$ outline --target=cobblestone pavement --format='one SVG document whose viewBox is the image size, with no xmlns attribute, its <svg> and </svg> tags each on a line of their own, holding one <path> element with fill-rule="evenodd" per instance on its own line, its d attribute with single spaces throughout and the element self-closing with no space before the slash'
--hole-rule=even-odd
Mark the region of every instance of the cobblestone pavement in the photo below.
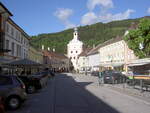
<svg viewBox="0 0 150 113">
<path fill-rule="evenodd" d="M 92 81 L 93 83 L 87 86 L 86 85 L 86 89 L 101 100 L 108 104 L 110 106 L 115 109 L 121 113 L 149 113 L 150 111 L 150 98 L 143 96 L 143 94 L 140 95 L 140 91 L 135 89 L 133 90 L 130 88 L 125 88 L 121 85 L 107 85 L 99 86 L 98 83 L 98 78 L 93 76 L 86 76 L 79 74 L 77 74 L 75 78 L 76 81 L 79 82 L 88 81 Z M 145 95 L 149 95 L 149 92 L 145 92 L 144 96 Z"/>
<path fill-rule="evenodd" d="M 112 84 L 114 85 L 110 84 L 105 84 L 102 86 L 106 87 L 111 88 L 118 91 L 125 92 L 131 95 L 138 96 L 140 96 L 140 98 L 145 99 L 150 102 L 150 91 L 142 91 L 141 93 L 141 90 L 139 86 L 135 86 L 135 87 L 127 85 L 128 84 Z M 88 75 L 88 76 L 81 74 L 77 74 L 78 77 L 85 78 L 89 78 L 96 84 L 98 84 L 98 77 L 94 76 L 92 76 Z"/>
<path fill-rule="evenodd" d="M 99 86 L 97 77 L 80 75 L 78 74 L 65 73 L 63 74 L 57 74 L 53 79 L 49 81 L 48 86 L 37 93 L 30 95 L 27 101 L 21 108 L 21 109 L 14 111 L 7 111 L 7 113 L 150 113 L 150 104 L 149 102 L 139 98 L 130 95 L 120 91 L 121 90 L 115 90 L 108 86 Z"/>
</svg>

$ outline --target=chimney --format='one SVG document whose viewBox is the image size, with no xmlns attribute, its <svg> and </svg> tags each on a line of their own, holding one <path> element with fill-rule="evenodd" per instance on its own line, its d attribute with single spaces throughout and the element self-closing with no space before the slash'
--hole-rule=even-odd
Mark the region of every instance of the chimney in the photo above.
<svg viewBox="0 0 150 113">
<path fill-rule="evenodd" d="M 44 50 L 44 45 L 42 45 L 42 50 Z"/>
<path fill-rule="evenodd" d="M 129 31 L 127 31 L 129 30 L 125 31 L 124 36 L 128 35 Z"/>
<path fill-rule="evenodd" d="M 48 47 L 48 51 L 50 51 L 50 47 Z"/>
<path fill-rule="evenodd" d="M 53 52 L 55 52 L 55 48 L 53 48 Z"/>
</svg>

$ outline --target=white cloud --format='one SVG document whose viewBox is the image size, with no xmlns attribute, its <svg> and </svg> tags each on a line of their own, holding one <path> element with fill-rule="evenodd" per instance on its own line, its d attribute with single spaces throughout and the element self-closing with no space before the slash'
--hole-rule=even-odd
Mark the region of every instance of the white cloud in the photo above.
<svg viewBox="0 0 150 113">
<path fill-rule="evenodd" d="M 68 19 L 73 13 L 74 12 L 70 9 L 61 8 L 57 9 L 57 10 L 54 14 L 57 18 L 63 21 Z"/>
<path fill-rule="evenodd" d="M 148 14 L 150 14 L 150 6 L 147 11 Z"/>
<path fill-rule="evenodd" d="M 90 12 L 86 13 L 86 14 L 82 16 L 81 20 L 81 24 L 84 25 L 89 25 L 97 22 L 98 20 L 98 18 L 94 12 Z"/>
<path fill-rule="evenodd" d="M 67 28 L 71 28 L 75 26 L 76 25 L 72 24 L 69 20 L 69 17 L 73 14 L 73 10 L 71 9 L 65 8 L 67 9 L 63 8 L 59 8 L 59 10 L 58 8 L 54 14 L 61 22 L 62 20 L 62 22 L 65 26 Z"/>
<path fill-rule="evenodd" d="M 89 10 L 93 10 L 96 6 L 101 6 L 105 8 L 112 8 L 113 7 L 113 3 L 112 0 L 88 0 L 87 5 L 87 6 Z"/>
<path fill-rule="evenodd" d="M 125 12 L 121 13 L 114 14 L 114 15 L 110 13 L 104 14 L 106 15 L 100 15 L 99 17 L 99 21 L 104 22 L 108 22 L 116 20 L 119 20 L 128 19 L 132 13 L 136 12 L 135 11 L 131 9 L 126 10 Z"/>
<path fill-rule="evenodd" d="M 88 0 L 87 5 L 87 6 L 89 10 L 89 12 L 88 12 L 82 16 L 81 20 L 81 24 L 84 25 L 95 24 L 93 23 L 100 22 L 106 22 L 104 23 L 116 20 L 119 20 L 128 19 L 133 12 L 135 12 L 135 11 L 131 9 L 127 9 L 125 12 L 115 13 L 117 14 L 108 13 L 108 11 L 109 9 L 114 7 L 113 2 L 112 0 Z M 102 9 L 97 14 L 92 11 L 94 10 L 96 6 L 100 7 Z"/>
<path fill-rule="evenodd" d="M 81 17 L 81 22 L 80 20 L 81 25 L 88 25 L 93 24 L 97 22 L 106 22 L 104 23 L 116 20 L 119 20 L 128 19 L 132 13 L 136 12 L 135 11 L 131 9 L 127 9 L 125 12 L 115 13 L 117 14 L 108 13 L 108 11 L 109 9 L 114 7 L 113 0 L 88 0 L 87 4 L 87 8 L 90 10 Z M 76 26 L 76 25 L 69 21 L 69 17 L 72 16 L 73 12 L 73 10 L 72 9 L 64 8 L 59 8 L 59 10 L 58 8 L 54 14 L 65 26 L 67 28 L 71 28 Z M 97 13 L 94 12 L 94 10 L 96 6 L 100 7 L 101 10 Z M 147 12 L 150 14 L 150 7 Z"/>
</svg>

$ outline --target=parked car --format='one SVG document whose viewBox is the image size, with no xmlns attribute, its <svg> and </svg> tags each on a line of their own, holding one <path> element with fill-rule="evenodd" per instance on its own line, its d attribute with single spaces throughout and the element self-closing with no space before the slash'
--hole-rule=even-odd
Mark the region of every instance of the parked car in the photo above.
<svg viewBox="0 0 150 113">
<path fill-rule="evenodd" d="M 31 77 L 37 80 L 38 80 L 41 85 L 41 88 L 47 85 L 48 79 L 48 72 L 47 71 L 43 71 L 41 72 L 36 73 L 32 75 L 31 76 Z"/>
<path fill-rule="evenodd" d="M 120 72 L 118 71 L 110 70 L 106 70 L 102 72 L 101 73 L 101 77 L 98 79 L 101 79 L 102 84 L 103 83 L 116 84 L 126 82 L 124 81 L 128 78 Z"/>
<path fill-rule="evenodd" d="M 4 101 L 2 97 L 0 97 L 0 113 L 5 113 L 4 105 Z"/>
<path fill-rule="evenodd" d="M 46 86 L 46 85 L 48 81 L 48 76 L 46 72 L 38 72 L 40 73 L 36 73 L 32 75 L 20 75 L 18 76 L 24 83 L 26 87 L 26 92 L 30 94 L 31 94 L 45 86 Z"/>
<path fill-rule="evenodd" d="M 50 77 L 54 77 L 55 75 L 55 73 L 54 72 L 50 70 L 49 72 L 48 70 L 48 76 Z"/>
<path fill-rule="evenodd" d="M 20 76 L 18 76 L 24 83 L 26 87 L 26 92 L 30 94 L 34 93 L 35 91 L 42 88 L 40 81 L 40 79 L 38 78 L 34 78 L 30 76 L 22 75 Z"/>
<path fill-rule="evenodd" d="M 98 76 L 99 74 L 99 72 L 97 71 L 92 71 L 91 74 L 93 76 Z"/>
<path fill-rule="evenodd" d="M 25 86 L 23 82 L 16 76 L 12 75 L 0 75 L 0 95 L 4 100 L 4 102 L 7 108 L 14 109 L 16 109 L 20 107 L 23 102 L 27 99 L 27 95 L 25 91 Z"/>
</svg>

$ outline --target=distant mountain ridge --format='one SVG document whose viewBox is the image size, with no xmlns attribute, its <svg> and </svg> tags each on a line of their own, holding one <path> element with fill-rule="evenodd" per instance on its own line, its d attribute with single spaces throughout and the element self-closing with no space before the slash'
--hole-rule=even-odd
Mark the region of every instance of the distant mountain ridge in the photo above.
<svg viewBox="0 0 150 113">
<path fill-rule="evenodd" d="M 138 23 L 141 18 L 136 18 L 138 19 L 130 19 L 118 21 L 114 21 L 107 23 L 100 23 L 100 22 L 95 24 L 83 26 L 78 27 L 79 36 L 81 41 L 88 47 L 92 47 L 93 45 L 97 45 L 104 42 L 108 40 L 116 37 L 117 36 L 122 36 L 132 23 Z M 33 45 L 33 47 L 38 48 L 38 49 L 42 47 L 43 44 L 45 47 L 46 50 L 48 46 L 49 48 L 50 46 L 51 51 L 54 47 L 56 51 L 60 53 L 64 53 L 64 55 L 67 51 L 67 45 L 70 40 L 72 40 L 73 36 L 73 29 L 69 29 L 61 32 L 55 33 L 40 34 L 36 36 L 32 36 L 31 45 Z M 141 17 L 144 18 L 150 18 L 149 16 L 145 16 L 147 17 Z"/>
</svg>

